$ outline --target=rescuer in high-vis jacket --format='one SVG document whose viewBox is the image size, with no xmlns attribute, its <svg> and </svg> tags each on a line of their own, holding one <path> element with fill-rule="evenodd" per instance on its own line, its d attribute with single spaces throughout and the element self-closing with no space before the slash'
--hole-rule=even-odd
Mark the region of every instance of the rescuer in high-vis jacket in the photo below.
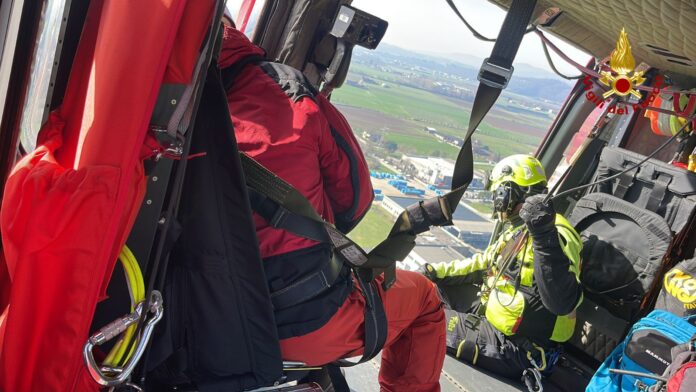
<svg viewBox="0 0 696 392">
<path fill-rule="evenodd" d="M 493 169 L 489 179 L 489 189 L 494 192 L 494 210 L 498 218 L 507 224 L 496 241 L 483 252 L 468 259 L 424 265 L 421 272 L 437 283 L 446 304 L 448 350 L 458 358 L 508 377 L 519 378 L 522 374 L 538 384 L 541 374 L 550 370 L 557 358 L 559 343 L 565 342 L 572 336 L 575 326 L 575 310 L 583 298 L 579 277 L 581 240 L 578 234 L 563 216 L 556 214 L 551 202 L 544 202 L 547 181 L 542 165 L 536 158 L 526 155 L 513 155 L 502 160 Z"/>
</svg>

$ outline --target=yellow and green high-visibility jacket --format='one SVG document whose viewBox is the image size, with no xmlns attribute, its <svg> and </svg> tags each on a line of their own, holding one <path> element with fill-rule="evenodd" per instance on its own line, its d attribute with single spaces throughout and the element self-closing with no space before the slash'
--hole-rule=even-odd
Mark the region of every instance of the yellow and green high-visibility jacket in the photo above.
<svg viewBox="0 0 696 392">
<path fill-rule="evenodd" d="M 565 342 L 572 336 L 575 326 L 575 309 L 582 301 L 582 290 L 579 279 L 582 242 L 579 235 L 563 216 L 556 215 L 556 226 L 559 240 L 557 244 L 535 244 L 531 235 L 514 260 L 498 280 L 495 279 L 503 258 L 502 253 L 508 242 L 523 229 L 523 225 L 509 228 L 500 235 L 496 242 L 484 251 L 468 259 L 432 264 L 440 284 L 481 284 L 482 288 L 481 302 L 485 309 L 485 315 L 488 322 L 505 335 L 510 336 L 515 334 L 541 341 Z"/>
</svg>

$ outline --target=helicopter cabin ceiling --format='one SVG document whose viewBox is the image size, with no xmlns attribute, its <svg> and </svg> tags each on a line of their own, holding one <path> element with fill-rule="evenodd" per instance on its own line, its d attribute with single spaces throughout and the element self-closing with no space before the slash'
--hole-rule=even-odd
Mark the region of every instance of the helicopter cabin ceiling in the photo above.
<svg viewBox="0 0 696 392">
<path fill-rule="evenodd" d="M 535 15 L 551 7 L 559 7 L 563 12 L 551 25 L 543 29 L 599 58 L 609 55 L 614 48 L 621 29 L 626 29 L 636 63 L 644 62 L 671 74 L 675 80 L 685 79 L 696 80 L 696 0 L 538 0 Z M 505 9 L 509 8 L 512 0 L 489 0 Z"/>
</svg>

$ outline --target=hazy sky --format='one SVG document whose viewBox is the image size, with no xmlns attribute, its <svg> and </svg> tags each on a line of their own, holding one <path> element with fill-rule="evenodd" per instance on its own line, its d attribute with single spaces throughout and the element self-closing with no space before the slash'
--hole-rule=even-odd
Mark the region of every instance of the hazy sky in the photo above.
<svg viewBox="0 0 696 392">
<path fill-rule="evenodd" d="M 431 53 L 435 52 L 444 53 L 461 52 L 483 58 L 488 57 L 494 43 L 482 42 L 475 38 L 449 7 L 445 0 L 353 0 L 354 6 L 388 21 L 389 26 L 383 41 L 406 49 Z M 496 37 L 505 15 L 503 10 L 485 0 L 455 0 L 456 4 L 469 23 L 482 34 L 489 37 Z M 551 71 L 547 63 L 538 37 L 534 34 L 529 34 L 524 38 L 515 62 L 527 63 Z M 589 59 L 588 55 L 559 40 L 554 40 L 571 58 L 584 65 Z M 553 57 L 558 68 L 567 74 L 577 74 L 574 68 L 560 59 Z M 235 16 L 240 0 L 228 0 L 228 6 Z"/>
</svg>

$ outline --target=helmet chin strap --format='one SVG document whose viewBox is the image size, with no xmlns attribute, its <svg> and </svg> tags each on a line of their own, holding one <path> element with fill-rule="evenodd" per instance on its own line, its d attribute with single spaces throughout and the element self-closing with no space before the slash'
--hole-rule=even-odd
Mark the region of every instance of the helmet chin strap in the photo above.
<svg viewBox="0 0 696 392">
<path fill-rule="evenodd" d="M 507 217 L 507 219 L 512 225 L 514 227 L 520 226 L 524 224 L 523 220 L 522 220 L 517 212 L 514 212 L 514 214 L 510 216 Z"/>
<path fill-rule="evenodd" d="M 494 191 L 494 210 L 501 213 L 511 216 L 516 214 L 516 210 L 523 201 L 527 193 L 528 189 L 524 189 L 515 183 L 510 181 L 502 184 Z"/>
</svg>

